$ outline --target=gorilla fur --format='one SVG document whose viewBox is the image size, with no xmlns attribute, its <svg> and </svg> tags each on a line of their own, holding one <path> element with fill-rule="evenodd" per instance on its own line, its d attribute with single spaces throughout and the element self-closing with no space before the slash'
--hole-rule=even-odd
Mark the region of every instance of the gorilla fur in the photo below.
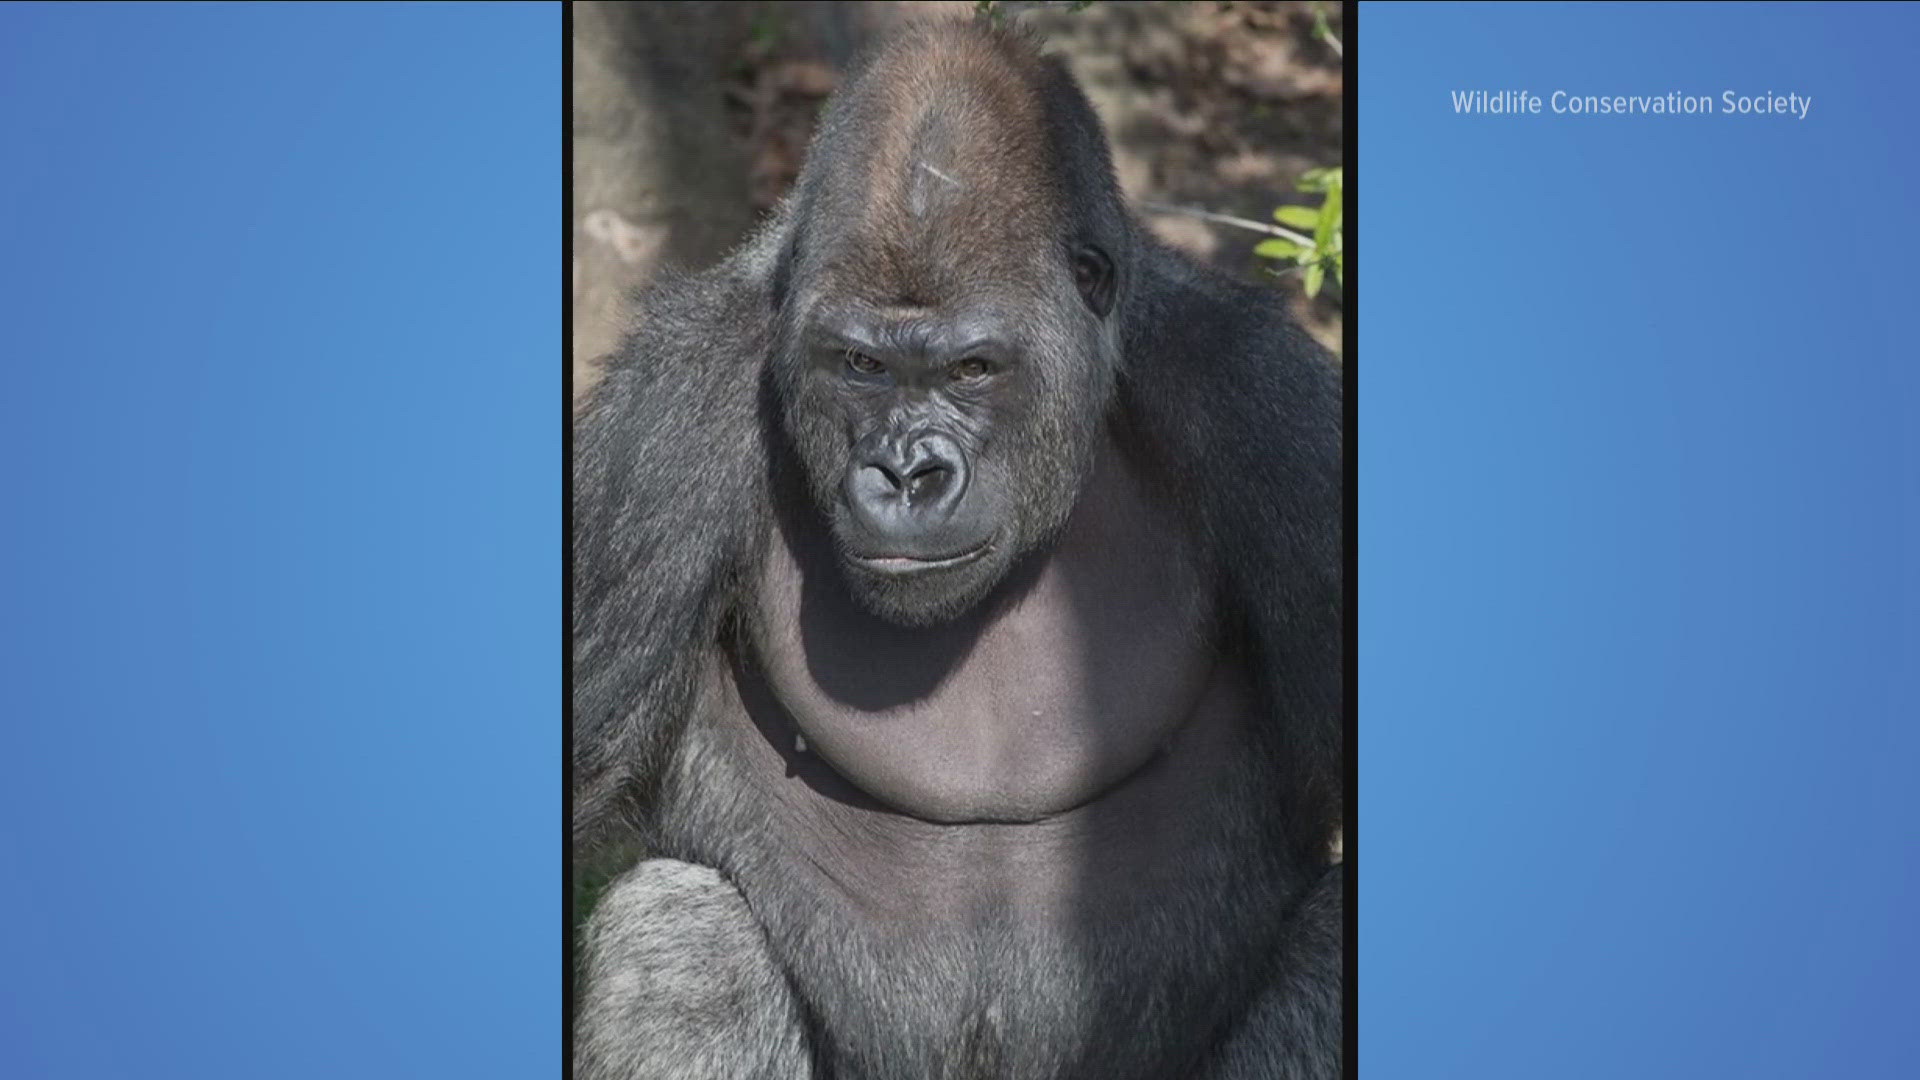
<svg viewBox="0 0 1920 1080">
<path fill-rule="evenodd" d="M 582 851 L 637 835 L 652 856 L 612 886 L 588 926 L 575 1064 L 584 1078 L 806 1077 L 837 1080 L 1330 1077 L 1340 1072 L 1343 869 L 1327 857 L 1342 800 L 1341 400 L 1337 369 L 1266 290 L 1233 281 L 1162 247 L 1124 210 L 1097 118 L 1063 67 L 1016 33 L 972 22 L 909 30 L 867 60 L 832 102 L 795 191 L 754 237 L 715 269 L 656 285 L 577 423 L 574 489 L 575 839 Z"/>
</svg>

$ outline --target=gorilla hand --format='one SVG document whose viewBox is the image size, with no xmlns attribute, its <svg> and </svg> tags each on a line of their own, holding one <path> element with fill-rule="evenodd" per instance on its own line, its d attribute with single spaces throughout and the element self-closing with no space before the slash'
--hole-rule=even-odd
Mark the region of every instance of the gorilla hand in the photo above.
<svg viewBox="0 0 1920 1080">
<path fill-rule="evenodd" d="M 741 894 L 712 869 L 673 860 L 647 860 L 615 882 L 596 907 L 585 933 L 585 986 L 576 1028 L 574 1074 L 583 1080 L 793 1080 L 812 1075 L 806 1039 L 791 992 Z"/>
</svg>

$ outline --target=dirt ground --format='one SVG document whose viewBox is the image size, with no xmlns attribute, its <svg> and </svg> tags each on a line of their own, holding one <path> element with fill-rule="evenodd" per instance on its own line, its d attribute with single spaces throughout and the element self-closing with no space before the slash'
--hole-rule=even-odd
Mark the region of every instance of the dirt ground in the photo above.
<svg viewBox="0 0 1920 1080">
<path fill-rule="evenodd" d="M 973 17 L 972 2 L 817 3 L 581 3 L 574 5 L 574 362 L 576 399 L 593 382 L 595 360 L 614 347 L 626 322 L 630 292 L 668 264 L 694 270 L 716 262 L 791 185 L 820 107 L 859 48 L 902 20 Z M 1120 181 L 1130 198 L 1268 222 L 1280 203 L 1310 201 L 1292 190 L 1302 171 L 1343 162 L 1342 62 L 1332 47 L 1314 37 L 1312 3 L 1099 2 L 1075 12 L 1066 5 L 1015 5 L 1013 17 L 1042 30 L 1052 49 L 1066 58 L 1108 128 Z M 1142 215 L 1162 237 L 1214 265 L 1266 283 L 1325 344 L 1339 352 L 1342 313 L 1335 286 L 1309 302 L 1296 274 L 1273 276 L 1274 264 L 1251 254 L 1261 234 L 1173 213 L 1148 210 Z M 1325 4 L 1331 30 L 1341 35 L 1340 7 Z"/>
</svg>

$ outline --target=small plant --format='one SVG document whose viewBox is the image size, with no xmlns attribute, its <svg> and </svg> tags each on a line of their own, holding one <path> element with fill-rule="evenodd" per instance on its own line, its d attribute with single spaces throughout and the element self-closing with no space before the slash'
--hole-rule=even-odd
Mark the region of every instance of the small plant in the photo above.
<svg viewBox="0 0 1920 1080">
<path fill-rule="evenodd" d="M 1313 36 L 1328 46 L 1337 56 L 1344 57 L 1343 46 L 1339 38 L 1333 34 L 1323 7 L 1316 3 L 1312 9 L 1314 21 Z"/>
<path fill-rule="evenodd" d="M 1261 242 L 1253 249 L 1256 255 L 1292 263 L 1303 272 L 1303 290 L 1308 297 L 1317 296 L 1330 270 L 1338 286 L 1344 287 L 1342 167 L 1336 166 L 1311 170 L 1301 176 L 1295 187 L 1302 192 L 1324 196 L 1319 207 L 1295 205 L 1281 206 L 1274 211 L 1275 220 L 1287 228 L 1283 234 Z"/>
</svg>

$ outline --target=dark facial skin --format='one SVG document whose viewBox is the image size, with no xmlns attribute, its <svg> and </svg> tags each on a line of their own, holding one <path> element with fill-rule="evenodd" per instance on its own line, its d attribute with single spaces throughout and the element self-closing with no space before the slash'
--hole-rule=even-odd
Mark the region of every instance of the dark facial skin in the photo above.
<svg viewBox="0 0 1920 1080">
<path fill-rule="evenodd" d="M 877 311 L 854 308 L 818 322 L 812 360 L 814 377 L 843 420 L 848 445 L 833 503 L 826 508 L 850 587 L 879 615 L 916 625 L 970 605 L 1004 574 L 1020 538 L 1012 534 L 1007 470 L 994 456 L 994 435 L 1017 425 L 1021 392 L 1031 393 L 1031 374 L 1006 322 L 982 311 L 947 318 L 924 311 Z"/>
<path fill-rule="evenodd" d="M 854 565 L 876 574 L 911 575 L 958 567 L 989 553 L 1003 508 L 993 485 L 972 483 L 996 417 L 1007 414 L 1021 383 L 1020 350 L 1007 339 L 1005 324 L 987 315 L 932 319 L 919 313 L 862 312 L 819 324 L 815 356 L 823 379 L 839 379 L 834 392 L 854 434 L 835 528 Z"/>
</svg>

